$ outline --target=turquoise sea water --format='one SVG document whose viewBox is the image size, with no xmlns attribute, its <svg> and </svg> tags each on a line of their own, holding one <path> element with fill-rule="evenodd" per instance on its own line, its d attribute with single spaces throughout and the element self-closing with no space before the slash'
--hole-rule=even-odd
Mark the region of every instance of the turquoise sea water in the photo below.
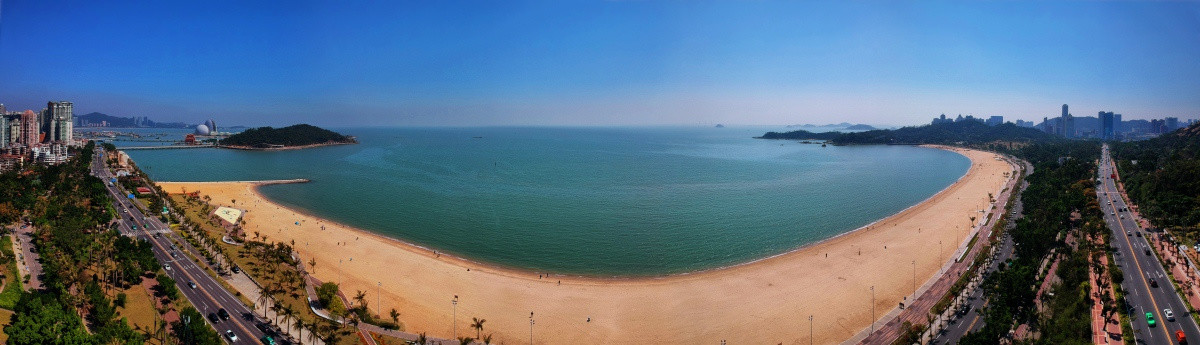
<svg viewBox="0 0 1200 345">
<path fill-rule="evenodd" d="M 890 215 L 930 197 L 962 176 L 971 164 L 964 156 L 941 150 L 903 146 L 866 146 L 840 147 L 751 139 L 772 128 L 659 127 L 655 128 L 343 128 L 335 130 L 357 136 L 362 144 L 292 151 L 264 152 L 210 149 L 130 151 L 132 158 L 157 181 L 204 181 L 308 178 L 313 183 L 266 186 L 261 190 L 269 199 L 334 221 L 475 260 L 544 272 L 606 276 L 637 276 L 679 273 L 732 265 L 778 254 L 841 234 Z"/>
</svg>

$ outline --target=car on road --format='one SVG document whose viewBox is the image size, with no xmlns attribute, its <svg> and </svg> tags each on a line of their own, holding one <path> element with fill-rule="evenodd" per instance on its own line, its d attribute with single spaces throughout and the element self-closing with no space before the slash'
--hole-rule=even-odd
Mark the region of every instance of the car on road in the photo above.
<svg viewBox="0 0 1200 345">
<path fill-rule="evenodd" d="M 1131 236 L 1133 235 L 1131 231 L 1126 231 L 1127 235 L 1127 236 Z"/>
<path fill-rule="evenodd" d="M 1147 249 L 1144 249 L 1145 256 L 1146 255 L 1148 256 L 1152 254 L 1151 253 L 1150 249 L 1146 248 Z"/>
<path fill-rule="evenodd" d="M 197 286 L 194 282 L 190 281 L 188 281 L 188 283 L 189 287 L 193 289 L 197 288 Z"/>
<path fill-rule="evenodd" d="M 237 266 L 233 266 L 231 269 L 231 271 L 235 274 L 237 274 L 241 272 L 240 268 Z"/>
<path fill-rule="evenodd" d="M 228 320 L 230 317 L 229 313 L 223 308 L 220 308 L 217 313 L 219 317 L 223 320 Z"/>
<path fill-rule="evenodd" d="M 1176 320 L 1175 319 L 1173 311 L 1169 308 L 1165 309 L 1164 308 L 1163 314 L 1165 319 L 1172 322 Z"/>
<path fill-rule="evenodd" d="M 164 270 L 169 271 L 171 270 L 171 266 L 168 264 L 164 264 L 163 266 Z"/>
<path fill-rule="evenodd" d="M 226 337 L 232 342 L 237 342 L 238 340 L 238 338 L 236 334 L 234 334 L 232 330 L 227 330 L 225 333 Z"/>
<path fill-rule="evenodd" d="M 1158 287 L 1158 284 L 1155 279 L 1151 278 L 1149 280 L 1149 285 L 1152 287 Z"/>
<path fill-rule="evenodd" d="M 1138 232 L 1136 233 L 1137 237 L 1142 237 L 1142 233 L 1140 232 Z"/>
<path fill-rule="evenodd" d="M 213 324 L 219 323 L 220 319 L 218 317 L 215 313 L 209 313 L 207 317 Z"/>
<path fill-rule="evenodd" d="M 1176 336 L 1177 342 L 1180 344 L 1187 344 L 1187 341 L 1185 333 L 1181 330 L 1177 330 L 1175 334 Z"/>
<path fill-rule="evenodd" d="M 1156 322 L 1152 313 L 1148 312 L 1146 314 L 1145 312 L 1147 325 L 1150 327 L 1154 327 L 1156 324 Z"/>
</svg>

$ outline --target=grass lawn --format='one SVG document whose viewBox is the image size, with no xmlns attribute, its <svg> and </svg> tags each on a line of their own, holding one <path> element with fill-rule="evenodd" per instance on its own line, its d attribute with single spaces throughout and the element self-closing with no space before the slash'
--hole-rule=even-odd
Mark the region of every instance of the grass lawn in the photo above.
<svg viewBox="0 0 1200 345">
<path fill-rule="evenodd" d="M 3 290 L 0 290 L 0 308 L 13 309 L 21 294 L 22 290 L 21 283 L 21 278 L 16 265 L 16 258 L 12 251 L 12 247 L 11 236 L 0 236 L 0 250 L 8 257 L 12 258 L 3 267 L 4 273 Z"/>
<path fill-rule="evenodd" d="M 122 317 L 126 317 L 132 327 L 148 330 L 152 330 L 155 324 L 155 320 L 157 312 L 154 307 L 151 297 L 151 293 L 140 285 L 133 285 L 128 289 L 123 291 L 127 297 L 126 305 L 122 308 L 118 308 L 118 311 Z"/>
<path fill-rule="evenodd" d="M 196 203 L 191 203 L 181 194 L 171 194 L 170 196 L 174 204 L 179 207 L 178 211 L 186 217 L 188 222 L 199 227 L 209 237 L 217 240 L 215 244 L 228 254 L 231 263 L 238 266 L 259 283 L 265 286 L 271 286 L 280 281 L 286 279 L 286 275 L 295 273 L 295 269 L 283 263 L 264 262 L 254 255 L 244 246 L 226 244 L 220 240 L 225 233 L 224 227 L 210 222 L 210 217 L 203 209 L 203 201 Z M 281 304 L 297 311 L 301 320 L 311 323 L 321 319 L 309 309 L 305 292 L 301 283 L 296 290 L 277 294 L 273 297 Z M 341 344 L 358 344 L 362 342 L 351 332 L 336 343 Z M 253 241 L 255 235 L 251 232 L 248 236 Z M 255 312 L 261 312 L 262 308 L 258 307 Z M 280 326 L 286 326 L 286 322 Z"/>
<path fill-rule="evenodd" d="M 2 332 L 3 326 L 8 324 L 10 322 L 13 315 L 13 312 L 4 309 L 0 309 L 0 343 L 7 342 L 7 335 Z"/>
</svg>

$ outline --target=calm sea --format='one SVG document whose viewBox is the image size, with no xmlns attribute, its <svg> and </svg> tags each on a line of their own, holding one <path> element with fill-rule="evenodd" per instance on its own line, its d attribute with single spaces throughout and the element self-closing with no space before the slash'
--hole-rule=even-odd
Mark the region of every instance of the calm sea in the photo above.
<svg viewBox="0 0 1200 345">
<path fill-rule="evenodd" d="M 927 198 L 962 176 L 971 164 L 964 156 L 940 150 L 905 146 L 868 146 L 840 147 L 751 139 L 756 135 L 781 128 L 750 127 L 502 128 L 341 128 L 335 130 L 357 136 L 362 144 L 292 151 L 258 152 L 214 149 L 130 151 L 131 156 L 157 181 L 204 181 L 308 178 L 313 183 L 267 186 L 261 190 L 269 199 L 328 219 L 471 259 L 545 272 L 605 276 L 636 276 L 670 274 L 727 266 L 777 254 L 841 234 L 890 215 Z"/>
</svg>

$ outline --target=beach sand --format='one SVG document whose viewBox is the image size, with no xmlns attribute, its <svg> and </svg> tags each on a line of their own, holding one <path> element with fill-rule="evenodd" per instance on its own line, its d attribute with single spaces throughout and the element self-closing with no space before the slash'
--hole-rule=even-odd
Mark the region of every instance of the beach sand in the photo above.
<svg viewBox="0 0 1200 345">
<path fill-rule="evenodd" d="M 988 152 L 954 149 L 973 161 L 967 175 L 924 202 L 861 229 L 778 256 L 728 268 L 656 278 L 604 279 L 554 276 L 540 279 L 538 273 L 504 269 L 453 257 L 301 213 L 269 201 L 256 192 L 256 184 L 243 182 L 159 183 L 166 192 L 177 193 L 184 189 L 211 196 L 213 204 L 246 210 L 247 230 L 269 235 L 272 241 L 293 241 L 304 262 L 316 258 L 315 277 L 339 283 L 348 296 L 361 289 L 374 311 L 397 309 L 406 331 L 444 338 L 452 337 L 452 298 L 457 294 L 457 336 L 476 336 L 469 325 L 473 317 L 487 319 L 482 333 L 495 333 L 497 343 L 524 344 L 530 340 L 530 312 L 534 312 L 533 343 L 546 344 L 718 343 L 724 339 L 730 344 L 808 344 L 810 314 L 816 344 L 841 343 L 871 325 L 871 286 L 875 287 L 876 316 L 881 317 L 913 292 L 913 260 L 918 286 L 937 273 L 969 233 L 970 218 L 988 207 L 988 194 L 1000 192 L 1012 167 Z M 382 290 L 382 310 L 375 306 L 377 288 Z"/>
</svg>

